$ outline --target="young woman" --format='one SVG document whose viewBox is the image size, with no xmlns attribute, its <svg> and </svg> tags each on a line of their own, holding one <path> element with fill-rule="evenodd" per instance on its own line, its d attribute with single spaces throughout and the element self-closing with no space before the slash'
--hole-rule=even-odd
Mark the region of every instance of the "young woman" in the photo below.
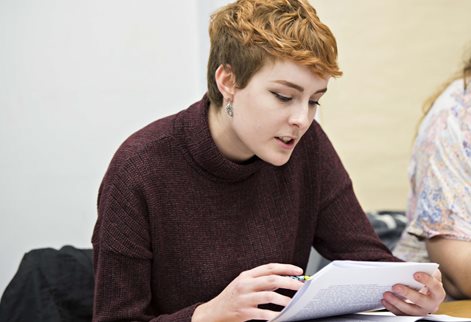
<svg viewBox="0 0 471 322">
<path fill-rule="evenodd" d="M 471 260 L 471 94 L 471 55 L 461 73 L 445 85 L 442 91 L 430 99 L 415 142 L 409 170 L 411 189 L 407 213 L 410 222 L 394 251 L 395 255 L 409 261 L 438 262 L 443 273 L 443 282 L 448 295 L 454 298 L 471 298 L 471 268 L 469 264 Z"/>
<path fill-rule="evenodd" d="M 336 42 L 328 27 L 322 24 L 308 1 L 282 0 L 241 0 L 222 8 L 213 15 L 210 24 L 211 51 L 208 66 L 208 92 L 201 100 L 179 113 L 154 122 L 131 136 L 115 154 L 100 188 L 98 203 L 98 218 L 93 237 L 96 277 L 94 321 L 241 321 L 273 318 L 277 313 L 274 306 L 285 306 L 291 298 L 277 289 L 298 290 L 303 284 L 285 276 L 303 274 L 312 245 L 327 259 L 396 261 L 372 230 L 354 194 L 351 182 L 328 138 L 314 119 L 319 100 L 327 90 L 329 78 L 341 75 L 337 62 Z M 436 277 L 417 272 L 416 278 L 427 286 L 428 292 L 419 292 L 398 284 L 384 295 L 384 306 L 397 314 L 425 314 L 436 310 L 444 295 L 438 271 Z"/>
</svg>

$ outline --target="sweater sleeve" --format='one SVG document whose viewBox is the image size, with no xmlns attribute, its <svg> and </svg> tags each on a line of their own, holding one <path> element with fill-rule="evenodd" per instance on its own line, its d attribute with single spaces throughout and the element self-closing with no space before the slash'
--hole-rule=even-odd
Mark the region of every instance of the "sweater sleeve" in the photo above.
<svg viewBox="0 0 471 322">
<path fill-rule="evenodd" d="M 359 203 L 354 193 L 352 183 L 336 152 L 324 132 L 319 128 L 318 146 L 319 148 L 318 171 L 322 179 L 320 183 L 320 206 L 316 232 L 313 243 L 318 252 L 326 258 L 332 260 L 359 260 L 382 261 L 398 261 L 381 241 L 373 229 Z"/>
<path fill-rule="evenodd" d="M 197 304 L 182 309 L 172 314 L 162 314 L 152 301 L 153 296 L 151 284 L 153 251 L 151 244 L 151 232 L 144 190 L 144 184 L 141 178 L 142 170 L 139 157 L 119 164 L 119 161 L 112 162 L 100 188 L 98 200 L 98 218 L 94 231 L 92 239 L 94 250 L 95 288 L 93 322 L 110 321 L 150 321 L 157 322 L 190 321 Z"/>
</svg>

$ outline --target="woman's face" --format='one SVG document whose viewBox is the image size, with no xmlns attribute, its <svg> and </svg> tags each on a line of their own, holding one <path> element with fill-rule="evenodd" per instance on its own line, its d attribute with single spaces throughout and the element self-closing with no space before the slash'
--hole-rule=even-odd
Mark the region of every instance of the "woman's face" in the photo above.
<svg viewBox="0 0 471 322">
<path fill-rule="evenodd" d="M 277 166 L 285 164 L 289 159 L 296 145 L 314 120 L 319 100 L 327 89 L 328 78 L 321 78 L 312 73 L 308 68 L 290 61 L 277 61 L 273 63 L 268 63 L 253 76 L 245 88 L 241 89 L 235 89 L 233 97 L 233 108 L 234 114 L 231 122 L 232 134 L 231 151 L 237 153 L 237 160 L 247 160 L 256 154 L 260 159 Z"/>
</svg>

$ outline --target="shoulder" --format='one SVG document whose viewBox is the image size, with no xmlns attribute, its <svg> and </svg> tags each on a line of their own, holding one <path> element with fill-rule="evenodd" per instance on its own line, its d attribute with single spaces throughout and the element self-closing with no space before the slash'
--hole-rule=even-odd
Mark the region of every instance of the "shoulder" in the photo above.
<svg viewBox="0 0 471 322">
<path fill-rule="evenodd" d="M 99 209 L 103 208 L 113 200 L 135 200 L 130 204 L 138 204 L 142 202 L 142 198 L 141 194 L 145 189 L 151 179 L 150 173 L 152 172 L 150 165 L 154 163 L 157 155 L 166 155 L 167 146 L 172 139 L 173 124 L 176 114 L 153 122 L 129 136 L 120 146 L 113 156 L 109 164 L 100 186 L 98 196 L 98 200 Z M 117 195 L 110 199 L 110 195 Z"/>
<path fill-rule="evenodd" d="M 471 144 L 471 84 L 466 88 L 462 79 L 451 83 L 436 100 L 420 126 L 416 140 L 416 148 L 427 151 L 439 148 L 443 148 L 447 150 L 451 147 L 455 147 L 458 149 L 464 149 Z"/>
<path fill-rule="evenodd" d="M 177 113 L 157 120 L 151 123 L 132 134 L 122 143 L 113 156 L 104 178 L 105 183 L 115 182 L 117 177 L 123 181 L 131 181 L 137 184 L 157 178 L 149 176 L 150 174 L 154 175 L 158 173 L 163 174 L 167 173 L 174 163 L 183 160 L 183 146 L 186 128 L 194 128 L 201 125 L 194 120 L 199 120 L 204 116 L 202 112 L 206 103 L 206 99 L 204 96 L 203 99 L 194 103 L 187 108 Z"/>
<path fill-rule="evenodd" d="M 115 153 L 110 164 L 110 167 L 121 167 L 131 162 L 135 164 L 141 164 L 138 162 L 132 162 L 141 159 L 147 159 L 153 155 L 165 155 L 165 151 L 174 139 L 175 135 L 174 126 L 175 119 L 178 117 L 178 113 L 155 121 L 151 123 L 129 136 L 120 146 Z"/>
<path fill-rule="evenodd" d="M 434 105 L 438 105 L 438 109 L 440 109 L 449 105 L 456 105 L 460 108 L 469 108 L 471 105 L 471 82 L 465 83 L 464 79 L 459 79 L 450 83 L 446 89 L 443 92 L 437 99 Z"/>
<path fill-rule="evenodd" d="M 145 126 L 128 137 L 119 148 L 117 152 L 122 153 L 126 155 L 130 155 L 142 152 L 150 147 L 161 144 L 161 143 L 174 137 L 174 123 L 179 113 L 177 114 L 171 115 L 155 121 Z"/>
<path fill-rule="evenodd" d="M 118 149 L 113 158 L 112 162 L 116 162 L 120 163 L 133 158 L 146 158 L 144 163 L 152 164 L 156 157 L 161 161 L 168 160 L 175 160 L 180 156 L 175 154 L 181 153 L 182 146 L 188 135 L 186 132 L 190 129 L 198 129 L 204 126 L 202 120 L 206 117 L 205 108 L 208 103 L 208 99 L 205 95 L 201 100 L 194 103 L 187 108 L 175 114 L 162 118 L 151 123 L 129 136 Z"/>
<path fill-rule="evenodd" d="M 433 141 L 447 136 L 449 133 L 457 130 L 461 132 L 471 131 L 471 84 L 466 88 L 462 79 L 453 82 L 446 88 L 436 100 L 422 122 L 419 129 L 418 136 L 418 141 Z"/>
</svg>

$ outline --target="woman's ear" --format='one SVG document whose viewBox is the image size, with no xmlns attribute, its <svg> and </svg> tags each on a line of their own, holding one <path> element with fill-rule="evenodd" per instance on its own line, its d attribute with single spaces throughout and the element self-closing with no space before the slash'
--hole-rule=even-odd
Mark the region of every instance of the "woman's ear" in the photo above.
<svg viewBox="0 0 471 322">
<path fill-rule="evenodd" d="M 217 69 L 215 73 L 215 80 L 218 88 L 220 92 L 224 98 L 232 98 L 234 95 L 236 86 L 235 77 L 234 73 L 233 73 L 231 65 L 225 64 L 226 65 L 221 64 Z"/>
</svg>

